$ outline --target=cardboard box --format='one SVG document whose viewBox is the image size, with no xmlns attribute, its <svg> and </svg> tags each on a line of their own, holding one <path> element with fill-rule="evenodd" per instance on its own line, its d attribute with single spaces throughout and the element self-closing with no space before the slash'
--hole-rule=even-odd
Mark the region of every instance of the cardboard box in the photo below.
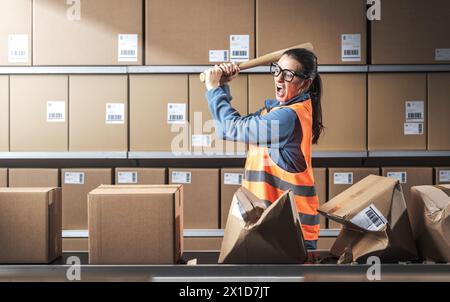
<svg viewBox="0 0 450 302">
<path fill-rule="evenodd" d="M 47 169 L 29 168 L 31 169 L 23 168 L 8 168 L 9 182 L 9 187 L 60 187 L 59 176 L 59 169 Z"/>
<path fill-rule="evenodd" d="M 183 187 L 178 185 L 173 186 L 165 185 L 145 185 L 131 186 L 122 185 L 118 186 L 102 186 L 90 192 L 88 199 L 89 241 L 89 264 L 174 264 L 178 262 L 183 251 Z M 127 202 L 123 202 L 124 198 Z"/>
<path fill-rule="evenodd" d="M 143 3 L 139 0 L 130 0 L 126 1 L 114 0 L 77 1 L 51 0 L 34 1 L 33 34 L 33 65 L 142 65 L 142 44 L 142 32 L 143 24 L 142 15 Z"/>
<path fill-rule="evenodd" d="M 426 74 L 421 73 L 409 74 L 380 74 L 368 74 L 368 148 L 370 151 L 383 150 L 426 150 L 426 110 L 427 106 L 426 83 Z"/>
<path fill-rule="evenodd" d="M 184 238 L 184 245 L 185 251 L 219 251 L 221 247 L 222 241 L 222 237 L 187 237 L 189 238 Z"/>
<path fill-rule="evenodd" d="M 417 252 L 413 238 L 406 205 L 399 182 L 391 178 L 370 175 L 318 208 L 319 212 L 328 218 L 343 224 L 344 226 L 330 252 L 334 255 L 340 257 L 339 263 L 346 263 L 356 261 L 364 264 L 368 256 L 378 256 L 382 263 L 415 260 L 417 259 Z"/>
<path fill-rule="evenodd" d="M 8 187 L 8 169 L 6 168 L 0 168 L 0 187 Z"/>
<path fill-rule="evenodd" d="M 233 197 L 237 190 L 241 187 L 244 176 L 244 168 L 221 168 L 220 193 L 221 194 L 220 201 L 220 207 L 221 215 L 220 226 L 223 230 L 225 228 L 229 211 L 232 201 Z"/>
<path fill-rule="evenodd" d="M 2 247 L 0 250 L 0 263 L 49 263 L 62 255 L 61 230 L 61 188 L 2 188 L 0 191 L 0 244 Z"/>
<path fill-rule="evenodd" d="M 10 78 L 10 150 L 16 152 L 61 152 L 68 151 L 68 77 L 65 75 L 12 75 Z"/>
<path fill-rule="evenodd" d="M 450 81 L 450 73 L 429 73 L 427 85 L 428 89 L 428 150 L 450 150 L 450 137 L 449 133 L 450 125 L 450 119 L 448 118 L 450 115 L 450 89 L 449 85 Z"/>
<path fill-rule="evenodd" d="M 379 168 L 328 168 L 328 200 L 332 199 L 344 191 L 350 188 L 351 186 L 360 181 L 369 175 L 380 175 L 380 171 Z M 328 225 L 330 229 L 338 229 L 342 226 L 334 221 L 328 220 L 329 224 Z"/>
<path fill-rule="evenodd" d="M 317 246 L 317 250 L 330 250 L 334 244 L 336 240 L 336 237 L 321 237 L 318 239 Z"/>
<path fill-rule="evenodd" d="M 161 185 L 166 184 L 166 168 L 140 168 L 133 167 L 129 168 L 115 168 L 115 184 L 128 184 L 126 185 L 138 184 Z"/>
<path fill-rule="evenodd" d="M 438 184 L 450 184 L 450 167 L 436 167 L 435 169 L 434 167 L 435 173 L 435 180 L 434 184 L 440 185 Z"/>
<path fill-rule="evenodd" d="M 432 5 L 423 1 L 417 0 L 388 0 L 383 2 L 381 6 L 381 20 L 371 22 L 372 34 L 372 64 L 448 64 L 450 61 L 450 44 L 448 28 L 450 27 L 450 22 L 449 15 L 450 5 L 448 1 L 444 0 L 439 0 L 433 1 Z"/>
<path fill-rule="evenodd" d="M 62 250 L 65 252 L 80 252 L 87 253 L 88 251 L 88 238 L 63 238 L 62 241 Z"/>
<path fill-rule="evenodd" d="M 433 185 L 433 169 L 428 167 L 382 167 L 382 176 L 392 177 L 398 180 L 402 187 L 405 199 L 407 204 L 409 204 L 411 187 L 415 186 L 428 185 Z"/>
<path fill-rule="evenodd" d="M 249 74 L 248 77 L 248 87 L 249 109 L 249 113 L 253 113 L 264 107 L 265 100 L 270 99 L 276 99 L 275 92 L 275 84 L 273 76 L 266 74 Z"/>
<path fill-rule="evenodd" d="M 256 23 L 257 57 L 280 49 L 289 47 L 306 42 L 311 42 L 314 46 L 320 64 L 366 64 L 366 3 L 358 0 L 333 1 L 327 0 L 312 1 L 304 0 L 284 0 L 280 1 L 264 0 L 256 0 Z M 333 22 L 324 22 L 326 19 Z"/>
<path fill-rule="evenodd" d="M 185 169 L 171 168 L 169 171 L 169 184 L 182 184 L 184 188 L 184 225 L 186 229 L 219 229 L 219 173 L 218 169 L 203 169 L 199 168 L 193 169 Z"/>
<path fill-rule="evenodd" d="M 321 205 L 326 202 L 327 198 L 327 185 L 326 168 L 313 168 L 315 186 L 316 190 L 319 200 L 319 204 Z M 326 229 L 327 227 L 326 221 L 325 217 L 321 216 L 320 217 L 320 228 L 322 229 Z"/>
<path fill-rule="evenodd" d="M 0 3 L 0 19 L 4 26 L 0 26 L 0 65 L 31 65 L 31 54 L 32 8 L 32 0 L 2 0 Z"/>
<path fill-rule="evenodd" d="M 127 111 L 128 97 L 128 80 L 126 75 L 75 75 L 69 77 L 70 85 L 70 102 L 69 151 L 128 151 L 128 138 L 128 115 Z"/>
<path fill-rule="evenodd" d="M 0 152 L 8 152 L 9 150 L 9 76 L 0 76 Z"/>
<path fill-rule="evenodd" d="M 105 168 L 103 169 L 98 168 L 86 169 L 61 169 L 61 180 L 63 204 L 63 230 L 86 230 L 88 227 L 88 218 L 87 207 L 88 193 L 101 185 L 108 185 L 112 184 L 112 178 L 113 174 L 112 169 Z"/>
<path fill-rule="evenodd" d="M 419 254 L 421 259 L 447 263 L 450 262 L 450 228 L 448 227 L 450 219 L 450 185 L 439 185 L 437 186 L 416 186 L 411 188 L 411 201 L 408 205 L 408 213 L 410 218 L 413 234 L 416 241 Z"/>
<path fill-rule="evenodd" d="M 130 75 L 130 151 L 181 152 L 189 152 L 189 146 L 188 101 L 188 75 Z M 178 143 L 176 148 L 172 148 L 172 143 Z"/>
<path fill-rule="evenodd" d="M 200 152 L 218 154 L 226 153 L 231 154 L 239 153 L 244 154 L 247 146 L 243 143 L 238 143 L 231 141 L 220 139 L 221 135 L 216 133 L 216 124 L 211 114 L 208 106 L 208 102 L 205 96 L 206 90 L 204 83 L 200 82 L 197 74 L 189 75 L 189 119 L 191 126 L 191 130 L 190 143 L 192 152 Z M 247 115 L 248 109 L 247 110 L 248 99 L 247 94 L 248 88 L 247 79 L 247 75 L 240 75 L 230 83 L 230 89 L 232 97 L 231 105 L 243 116 Z"/>
<path fill-rule="evenodd" d="M 146 0 L 146 65 L 208 65 L 216 61 L 227 61 L 231 58 L 237 58 L 231 51 L 248 59 L 254 58 L 254 26 L 255 22 L 254 9 L 254 1 L 230 0 L 225 2 L 220 0 L 193 0 L 189 1 L 169 0 Z M 209 54 L 213 50 L 218 51 L 219 58 Z M 232 43 L 231 39 L 234 35 L 239 35 Z M 224 51 L 228 51 L 227 58 L 224 58 Z M 243 41 L 241 41 L 241 35 L 243 35 Z M 243 51 L 247 53 L 238 53 Z"/>
<path fill-rule="evenodd" d="M 233 200 L 227 222 L 218 263 L 272 264 L 273 263 L 303 263 L 307 257 L 307 253 L 304 244 L 300 218 L 297 212 L 293 194 L 290 190 L 286 192 L 271 205 L 259 199 L 249 191 L 242 186 L 235 194 Z"/>
</svg>

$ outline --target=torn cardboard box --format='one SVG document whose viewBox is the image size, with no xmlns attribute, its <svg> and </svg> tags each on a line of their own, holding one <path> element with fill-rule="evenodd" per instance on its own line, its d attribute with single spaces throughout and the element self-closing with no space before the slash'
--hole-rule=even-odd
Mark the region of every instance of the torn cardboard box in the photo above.
<svg viewBox="0 0 450 302">
<path fill-rule="evenodd" d="M 439 185 L 435 186 L 415 186 L 411 188 L 411 198 L 408 206 L 408 210 L 414 238 L 416 242 L 420 258 L 425 260 L 429 260 L 437 262 L 450 262 L 450 185 Z"/>
<path fill-rule="evenodd" d="M 393 262 L 413 260 L 417 259 L 417 251 L 414 243 L 405 200 L 398 180 L 374 175 L 370 175 L 365 178 L 320 207 L 318 211 L 330 219 L 343 224 L 343 228 L 331 249 L 331 254 L 340 257 L 339 263 L 356 262 L 365 262 L 368 256 L 378 256 L 382 262 Z"/>
<path fill-rule="evenodd" d="M 246 189 L 241 187 L 234 195 L 227 222 L 223 240 L 219 259 L 219 263 L 263 264 L 282 263 L 302 263 L 307 259 L 307 254 L 303 239 L 300 220 L 296 208 L 293 195 L 291 191 L 287 191 L 276 201 L 270 205 L 259 199 Z"/>
</svg>

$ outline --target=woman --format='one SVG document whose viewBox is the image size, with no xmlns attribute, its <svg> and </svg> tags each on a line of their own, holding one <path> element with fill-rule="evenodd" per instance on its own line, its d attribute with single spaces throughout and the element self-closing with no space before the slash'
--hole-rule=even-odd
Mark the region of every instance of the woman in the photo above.
<svg viewBox="0 0 450 302">
<path fill-rule="evenodd" d="M 217 131 L 218 135 L 222 134 L 222 139 L 244 142 L 250 145 L 247 157 L 245 169 L 244 186 L 261 199 L 273 202 L 289 188 L 293 191 L 302 226 L 303 234 L 307 248 L 316 249 L 320 228 L 317 209 L 319 204 L 314 184 L 313 170 L 311 164 L 311 143 L 317 143 L 323 128 L 321 110 L 321 79 L 318 73 L 316 56 L 311 52 L 305 49 L 292 49 L 285 52 L 278 62 L 271 65 L 270 73 L 274 76 L 275 92 L 276 100 L 266 100 L 263 108 L 252 114 L 242 117 L 231 105 L 231 97 L 228 83 L 238 75 L 239 69 L 238 65 L 227 63 L 221 64 L 205 71 L 205 85 L 208 90 L 206 94 L 210 111 L 216 122 Z"/>
</svg>

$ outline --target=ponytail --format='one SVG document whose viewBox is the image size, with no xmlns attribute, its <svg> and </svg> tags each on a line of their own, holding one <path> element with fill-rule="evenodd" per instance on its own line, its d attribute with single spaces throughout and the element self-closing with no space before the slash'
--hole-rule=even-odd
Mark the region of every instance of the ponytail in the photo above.
<svg viewBox="0 0 450 302">
<path fill-rule="evenodd" d="M 322 121 L 321 94 L 322 96 L 322 82 L 321 78 L 319 74 L 317 74 L 309 88 L 309 92 L 312 100 L 313 116 L 312 132 L 313 134 L 312 143 L 317 144 L 322 132 L 324 128 Z"/>
</svg>

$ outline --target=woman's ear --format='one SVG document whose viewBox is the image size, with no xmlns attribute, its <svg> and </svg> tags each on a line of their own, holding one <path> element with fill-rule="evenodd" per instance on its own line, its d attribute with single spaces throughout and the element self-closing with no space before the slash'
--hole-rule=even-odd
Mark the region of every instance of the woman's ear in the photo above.
<svg viewBox="0 0 450 302">
<path fill-rule="evenodd" d="M 310 78 L 303 80 L 300 86 L 299 91 L 300 93 L 300 91 L 304 92 L 308 91 L 308 90 L 311 85 L 313 81 L 311 78 Z"/>
</svg>

